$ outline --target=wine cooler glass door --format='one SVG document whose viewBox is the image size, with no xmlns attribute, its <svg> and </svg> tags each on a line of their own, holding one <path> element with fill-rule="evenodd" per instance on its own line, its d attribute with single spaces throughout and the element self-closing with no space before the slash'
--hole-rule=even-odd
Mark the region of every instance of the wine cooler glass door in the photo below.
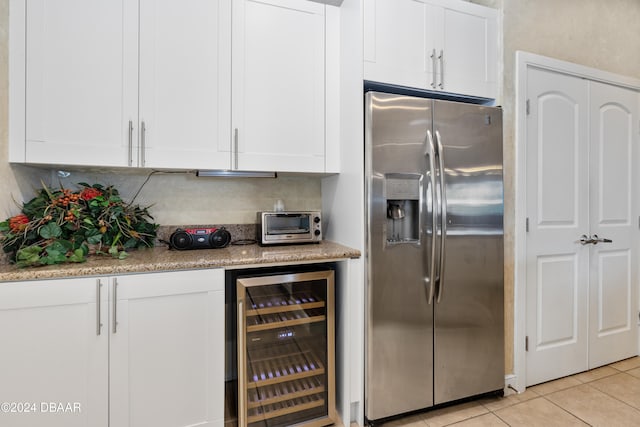
<svg viewBox="0 0 640 427">
<path fill-rule="evenodd" d="M 335 422 L 334 335 L 334 308 L 333 301 L 334 271 L 316 272 L 245 278 L 238 278 L 237 283 L 239 326 L 238 330 L 239 404 L 240 426 L 255 426 L 326 425 Z"/>
</svg>

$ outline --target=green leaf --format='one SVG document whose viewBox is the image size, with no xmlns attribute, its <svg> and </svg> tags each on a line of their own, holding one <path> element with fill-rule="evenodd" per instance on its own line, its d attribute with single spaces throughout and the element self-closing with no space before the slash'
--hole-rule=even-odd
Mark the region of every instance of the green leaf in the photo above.
<svg viewBox="0 0 640 427">
<path fill-rule="evenodd" d="M 0 232 L 5 232 L 10 230 L 9 224 L 9 220 L 5 220 L 7 221 L 0 222 Z"/>
<path fill-rule="evenodd" d="M 135 248 L 138 244 L 139 240 L 135 238 L 130 238 L 123 245 L 125 249 Z"/>
<path fill-rule="evenodd" d="M 39 233 L 39 234 L 42 238 L 47 239 L 59 237 L 62 233 L 61 229 L 57 224 L 53 223 L 48 223 L 40 228 Z"/>
<path fill-rule="evenodd" d="M 122 260 L 126 258 L 128 255 L 129 254 L 125 251 L 121 251 L 118 256 L 118 259 Z"/>
<path fill-rule="evenodd" d="M 76 249 L 73 253 L 69 258 L 70 263 L 71 262 L 85 262 L 86 260 L 86 255 L 82 249 Z"/>
<path fill-rule="evenodd" d="M 83 220 L 84 223 L 92 226 L 94 225 L 94 223 L 91 218 L 85 217 Z"/>
<path fill-rule="evenodd" d="M 89 254 L 89 248 L 87 244 L 86 243 L 82 243 L 79 249 L 76 249 L 76 251 L 80 249 L 85 257 Z"/>
<path fill-rule="evenodd" d="M 73 245 L 72 244 L 72 243 L 66 240 L 56 240 L 48 246 L 47 246 L 46 250 L 49 255 L 51 255 L 51 251 L 55 251 L 63 254 L 71 250 Z"/>
<path fill-rule="evenodd" d="M 102 240 L 103 235 L 98 233 L 93 235 L 87 236 L 87 243 L 92 244 L 97 244 L 101 242 Z"/>
<path fill-rule="evenodd" d="M 18 261 L 22 261 L 28 264 L 32 264 L 38 262 L 40 257 L 40 253 L 42 252 L 42 248 L 38 246 L 30 246 L 17 251 L 16 258 Z"/>
</svg>

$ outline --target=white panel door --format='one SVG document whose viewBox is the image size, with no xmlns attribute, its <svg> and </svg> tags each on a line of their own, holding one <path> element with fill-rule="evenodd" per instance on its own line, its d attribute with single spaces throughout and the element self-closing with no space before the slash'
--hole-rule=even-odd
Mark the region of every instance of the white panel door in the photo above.
<svg viewBox="0 0 640 427">
<path fill-rule="evenodd" d="M 129 121 L 137 124 L 138 10 L 136 1 L 67 0 L 29 0 L 26 4 L 26 162 L 78 165 L 127 166 L 130 145 L 136 145 L 135 137 L 129 139 Z"/>
<path fill-rule="evenodd" d="M 497 65 L 498 61 L 497 52 L 497 10 L 475 5 L 470 5 L 461 10 L 445 7 L 442 15 L 443 27 L 442 53 L 438 52 L 438 56 L 443 55 L 440 59 L 442 70 L 438 75 L 437 84 L 439 88 L 445 91 L 472 95 L 489 98 L 495 98 L 497 90 Z"/>
<path fill-rule="evenodd" d="M 0 283 L 0 403 L 5 405 L 0 413 L 0 425 L 16 427 L 83 427 L 87 426 L 106 427 L 108 419 L 108 366 L 107 291 L 106 280 L 100 291 L 97 279 L 82 278 L 9 283 Z M 57 405 L 51 406 L 50 402 L 63 403 L 63 408 Z M 12 404 L 6 412 L 6 403 Z"/>
<path fill-rule="evenodd" d="M 138 162 L 140 167 L 230 169 L 231 128 L 231 0 L 186 0 L 178 2 L 167 0 L 140 0 L 140 131 L 144 133 Z"/>
<path fill-rule="evenodd" d="M 364 78 L 368 80 L 405 86 L 432 89 L 436 89 L 435 76 L 435 64 L 431 55 L 437 56 L 435 36 L 438 32 L 430 25 L 439 23 L 434 18 L 437 8 L 418 0 L 365 0 L 364 5 Z M 429 26 L 426 17 L 430 17 Z"/>
<path fill-rule="evenodd" d="M 219 269 L 131 275 L 115 278 L 111 286 L 110 353 L 110 422 L 112 427 L 136 427 L 223 426 L 224 419 L 224 270 Z"/>
<path fill-rule="evenodd" d="M 587 330 L 589 271 L 588 273 L 589 249 L 579 243 L 580 236 L 589 230 L 587 119 L 588 109 L 588 88 L 585 80 L 531 68 L 528 72 L 527 95 L 530 105 L 530 113 L 527 119 L 527 215 L 530 227 L 527 236 L 527 330 L 528 342 L 527 365 L 527 386 L 586 370 L 588 365 L 587 356 L 588 345 Z"/>
<path fill-rule="evenodd" d="M 631 90 L 590 81 L 590 207 L 591 217 L 590 226 L 591 234 L 611 241 L 591 245 L 590 278 L 589 368 L 593 368 L 636 355 L 638 350 L 637 335 L 638 242 L 639 238 L 637 201 L 638 195 L 638 93 Z"/>
<path fill-rule="evenodd" d="M 233 169 L 293 172 L 325 172 L 325 8 L 323 4 L 302 0 L 233 0 L 233 37 L 232 54 L 233 76 L 232 91 L 233 95 L 232 118 L 237 156 L 232 163 Z"/>
</svg>

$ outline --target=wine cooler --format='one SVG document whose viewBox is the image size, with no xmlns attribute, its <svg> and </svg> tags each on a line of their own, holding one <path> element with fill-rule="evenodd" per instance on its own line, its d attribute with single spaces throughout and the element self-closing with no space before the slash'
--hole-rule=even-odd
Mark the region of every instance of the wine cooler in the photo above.
<svg viewBox="0 0 640 427">
<path fill-rule="evenodd" d="M 238 381 L 238 425 L 242 427 L 309 426 L 325 426 L 336 422 L 335 399 L 335 371 L 334 270 L 318 271 L 248 277 L 238 277 L 236 281 L 238 323 L 237 327 Z"/>
</svg>

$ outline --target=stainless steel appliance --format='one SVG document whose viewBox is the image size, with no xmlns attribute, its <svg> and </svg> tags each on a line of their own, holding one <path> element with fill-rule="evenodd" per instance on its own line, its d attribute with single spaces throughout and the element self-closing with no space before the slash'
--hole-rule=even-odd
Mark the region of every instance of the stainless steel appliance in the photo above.
<svg viewBox="0 0 640 427">
<path fill-rule="evenodd" d="M 309 426 L 325 426 L 338 421 L 335 406 L 335 363 L 334 270 L 317 267 L 316 271 L 289 272 L 275 275 L 257 271 L 248 274 L 241 274 L 236 277 L 238 336 L 238 425 L 242 427 Z"/>
<path fill-rule="evenodd" d="M 258 224 L 257 231 L 258 234 L 257 239 L 259 243 L 263 245 L 295 243 L 319 243 L 322 239 L 322 228 L 321 213 L 318 211 L 285 211 L 283 212 L 258 212 L 257 217 Z"/>
<path fill-rule="evenodd" d="M 368 91 L 365 108 L 367 223 L 367 277 L 365 415 L 369 422 L 476 395 L 502 390 L 504 385 L 503 226 L 502 112 L 499 108 Z"/>
</svg>

